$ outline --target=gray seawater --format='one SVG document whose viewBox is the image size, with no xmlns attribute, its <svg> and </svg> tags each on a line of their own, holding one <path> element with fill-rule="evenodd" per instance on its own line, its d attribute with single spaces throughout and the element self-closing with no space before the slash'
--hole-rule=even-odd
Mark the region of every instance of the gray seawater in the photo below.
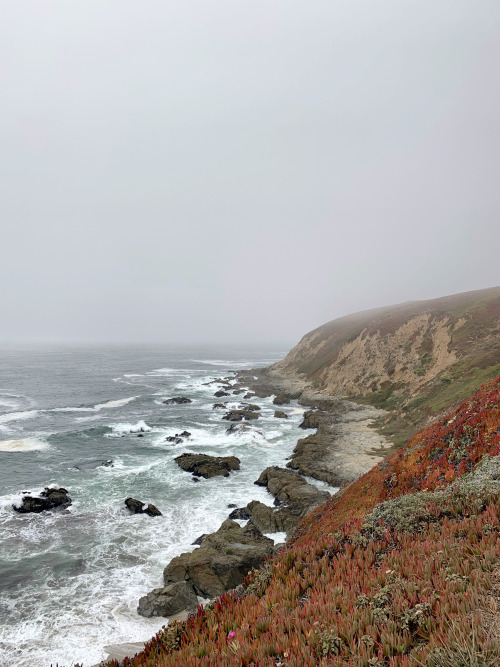
<svg viewBox="0 0 500 667">
<path fill-rule="evenodd" d="M 284 356 L 286 349 L 187 348 L 159 346 L 131 346 L 123 347 L 0 348 L 0 666 L 41 667 L 81 662 L 87 667 L 105 658 L 105 644 L 148 639 L 165 623 L 162 619 L 144 619 L 136 614 L 138 598 L 162 583 L 162 569 L 171 558 L 194 547 L 190 545 L 198 535 L 216 530 L 227 515 L 229 502 L 240 506 L 255 498 L 272 505 L 272 499 L 265 489 L 252 484 L 267 465 L 284 465 L 302 431 L 298 429 L 302 410 L 295 405 L 283 407 L 291 416 L 288 421 L 274 419 L 272 399 L 257 399 L 263 410 L 253 432 L 238 436 L 225 434 L 229 424 L 221 419 L 223 411 L 212 409 L 216 387 L 204 383 L 241 369 L 268 365 Z M 241 470 L 229 476 L 193 483 L 189 474 L 181 471 L 172 459 L 186 450 L 217 455 L 237 455 L 241 460 Z M 69 510 L 23 515 L 14 512 L 11 504 L 20 502 L 22 491 L 37 492 L 50 485 L 65 486 L 74 500 Z M 156 518 L 128 514 L 123 501 L 129 495 L 157 505 L 164 515 Z M 186 429 L 193 434 L 184 444 L 172 445 L 164 438 Z M 191 404 L 165 406 L 163 399 L 182 394 L 194 400 Z M 114 468 L 99 465 L 112 458 Z M 145 429 L 144 437 L 138 437 L 137 429 Z M 236 406 L 241 397 L 230 398 Z"/>
</svg>

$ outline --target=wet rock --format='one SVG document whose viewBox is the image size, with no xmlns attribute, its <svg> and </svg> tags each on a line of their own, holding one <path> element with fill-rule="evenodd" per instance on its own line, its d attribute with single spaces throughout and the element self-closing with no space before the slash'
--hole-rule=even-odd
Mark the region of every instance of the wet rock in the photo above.
<svg viewBox="0 0 500 667">
<path fill-rule="evenodd" d="M 197 546 L 201 545 L 201 544 L 207 535 L 208 534 L 203 534 L 196 539 L 196 540 L 192 542 L 192 545 L 197 545 Z"/>
<path fill-rule="evenodd" d="M 169 436 L 165 438 L 165 441 L 176 444 L 179 444 L 183 442 L 183 439 L 176 434 L 175 436 Z"/>
<path fill-rule="evenodd" d="M 274 413 L 274 417 L 277 418 L 284 419 L 288 419 L 288 415 L 284 412 L 279 410 L 276 410 Z"/>
<path fill-rule="evenodd" d="M 199 483 L 200 481 L 201 480 L 197 477 L 194 477 L 194 475 L 191 479 L 192 482 Z"/>
<path fill-rule="evenodd" d="M 45 487 L 44 491 L 40 492 L 40 497 L 29 496 L 25 495 L 22 500 L 22 504 L 19 508 L 13 505 L 13 509 L 17 512 L 22 513 L 39 513 L 48 510 L 58 508 L 65 508 L 72 504 L 72 500 L 68 495 L 68 491 L 64 488 L 53 488 Z"/>
<path fill-rule="evenodd" d="M 235 508 L 229 515 L 229 519 L 234 520 L 236 519 L 241 520 L 249 520 L 250 516 L 246 509 L 247 508 Z"/>
<path fill-rule="evenodd" d="M 144 434 L 143 433 L 139 433 L 137 436 L 138 437 L 142 437 L 140 438 L 144 437 Z"/>
<path fill-rule="evenodd" d="M 240 584 L 251 569 L 259 567 L 268 555 L 272 555 L 274 546 L 273 541 L 263 536 L 255 526 L 251 525 L 240 527 L 237 523 L 227 519 L 216 532 L 206 536 L 201 546 L 192 552 L 182 554 L 171 561 L 164 571 L 164 581 L 166 586 L 179 582 L 186 582 L 192 586 L 198 595 L 211 598 L 218 596 Z"/>
<path fill-rule="evenodd" d="M 190 403 L 193 401 L 191 399 L 184 397 L 174 397 L 163 401 L 163 403 L 167 405 L 176 404 L 185 404 Z"/>
<path fill-rule="evenodd" d="M 229 508 L 236 508 L 237 506 L 236 504 L 232 503 L 231 503 L 226 506 Z"/>
<path fill-rule="evenodd" d="M 192 585 L 185 581 L 180 581 L 161 588 L 155 589 L 139 600 L 137 611 L 139 614 L 148 618 L 155 616 L 171 616 L 185 610 L 191 612 L 196 610 L 198 603 L 197 596 Z"/>
<path fill-rule="evenodd" d="M 286 394 L 277 394 L 273 400 L 273 404 L 278 405 L 282 405 L 289 404 L 290 402 L 290 397 Z"/>
<path fill-rule="evenodd" d="M 234 396 L 235 395 L 240 395 L 238 394 L 244 393 L 245 390 L 241 389 L 237 389 L 232 392 Z"/>
<path fill-rule="evenodd" d="M 114 467 L 114 463 L 113 460 L 108 460 L 106 461 L 101 463 L 100 466 L 103 467 Z"/>
<path fill-rule="evenodd" d="M 264 438 L 264 434 L 261 430 L 256 428 L 247 422 L 235 422 L 230 425 L 230 427 L 226 430 L 226 434 L 232 435 L 239 434 L 247 432 L 253 432 L 258 435 Z"/>
<path fill-rule="evenodd" d="M 255 392 L 247 392 L 249 393 L 245 394 L 243 398 L 245 399 L 249 399 L 255 396 Z"/>
<path fill-rule="evenodd" d="M 219 398 L 222 397 L 228 396 L 230 395 L 229 393 L 222 390 L 220 390 L 216 392 L 215 391 L 214 396 Z"/>
<path fill-rule="evenodd" d="M 185 471 L 190 472 L 199 477 L 210 478 L 216 476 L 222 476 L 227 477 L 231 471 L 240 469 L 240 462 L 238 458 L 233 456 L 221 457 L 216 457 L 204 454 L 185 453 L 173 460 Z"/>
<path fill-rule="evenodd" d="M 133 514 L 146 514 L 151 517 L 158 516 L 162 516 L 162 514 L 157 507 L 150 503 L 144 509 L 145 503 L 130 497 L 125 500 L 125 504 L 129 510 Z"/>
<path fill-rule="evenodd" d="M 179 434 L 179 437 L 187 438 L 191 436 L 191 432 L 189 432 L 186 430 L 185 430 Z"/>
<path fill-rule="evenodd" d="M 245 404 L 241 404 L 240 407 L 242 409 L 252 411 L 260 411 L 261 409 L 261 407 L 255 404 L 251 404 L 247 403 Z"/>
<path fill-rule="evenodd" d="M 257 412 L 248 410 L 230 410 L 227 414 L 222 417 L 222 419 L 230 421 L 242 421 L 243 419 L 248 420 L 253 420 L 258 419 L 260 415 Z"/>
<path fill-rule="evenodd" d="M 226 404 L 224 403 L 214 403 L 212 409 L 226 409 Z"/>
</svg>

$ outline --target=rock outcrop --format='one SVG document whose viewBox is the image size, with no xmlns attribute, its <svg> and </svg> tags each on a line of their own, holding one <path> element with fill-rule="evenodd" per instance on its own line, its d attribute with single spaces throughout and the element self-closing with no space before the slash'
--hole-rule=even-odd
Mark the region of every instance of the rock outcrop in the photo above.
<svg viewBox="0 0 500 667">
<path fill-rule="evenodd" d="M 140 501 L 131 497 L 129 497 L 124 501 L 126 506 L 132 514 L 146 514 L 152 517 L 158 516 L 162 516 L 161 511 L 157 507 L 150 503 L 149 502 L 145 508 L 146 503 Z"/>
<path fill-rule="evenodd" d="M 137 610 L 138 614 L 147 617 L 159 616 L 168 617 L 183 611 L 191 612 L 196 610 L 198 603 L 197 596 L 192 585 L 185 581 L 180 581 L 164 587 L 155 589 L 146 595 L 140 598 Z"/>
<path fill-rule="evenodd" d="M 174 397 L 163 401 L 163 403 L 167 405 L 174 404 L 185 404 L 190 403 L 193 401 L 192 400 L 186 397 Z"/>
<path fill-rule="evenodd" d="M 274 417 L 277 418 L 284 419 L 288 419 L 288 415 L 283 411 L 277 410 L 274 413 Z"/>
<path fill-rule="evenodd" d="M 204 538 L 200 547 L 192 552 L 182 554 L 171 561 L 164 571 L 164 581 L 166 586 L 174 583 L 186 581 L 192 585 L 197 594 L 203 597 L 215 597 L 239 585 L 251 569 L 260 566 L 273 551 L 274 542 L 263 536 L 255 526 L 250 525 L 242 528 L 235 522 L 227 519 L 216 532 L 208 535 Z"/>
<path fill-rule="evenodd" d="M 64 488 L 55 488 L 45 487 L 44 491 L 40 492 L 40 497 L 25 495 L 22 500 L 22 505 L 18 507 L 13 504 L 13 508 L 16 512 L 23 513 L 39 513 L 43 511 L 59 508 L 65 508 L 72 504 L 72 500 L 68 495 L 68 491 Z"/>
<path fill-rule="evenodd" d="M 248 410 L 231 410 L 221 418 L 228 421 L 234 421 L 234 422 L 238 421 L 247 420 L 254 420 L 259 418 L 259 413 L 254 411 Z"/>
<path fill-rule="evenodd" d="M 276 467 L 269 467 L 263 472 L 255 483 L 266 487 L 275 497 L 275 503 L 280 506 L 276 508 L 270 507 L 259 501 L 253 500 L 243 508 L 237 508 L 229 515 L 229 519 L 249 520 L 260 531 L 264 533 L 285 532 L 289 538 L 293 533 L 301 518 L 331 497 L 327 491 L 321 491 L 309 483 L 298 474 L 287 469 Z"/>
<path fill-rule="evenodd" d="M 211 478 L 215 476 L 221 476 L 228 477 L 230 472 L 236 470 L 240 470 L 240 460 L 236 457 L 232 456 L 222 457 L 217 457 L 204 454 L 185 453 L 174 459 L 177 464 L 184 470 L 198 477 Z"/>
</svg>

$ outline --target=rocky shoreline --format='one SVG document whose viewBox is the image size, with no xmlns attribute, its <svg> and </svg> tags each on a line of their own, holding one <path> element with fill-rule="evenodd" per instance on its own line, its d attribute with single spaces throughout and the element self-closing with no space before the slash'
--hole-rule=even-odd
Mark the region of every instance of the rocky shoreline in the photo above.
<svg viewBox="0 0 500 667">
<path fill-rule="evenodd" d="M 264 470 L 254 484 L 266 487 L 275 498 L 273 507 L 252 499 L 245 507 L 234 508 L 216 532 L 200 537 L 193 542 L 198 548 L 175 557 L 164 569 L 164 585 L 151 591 L 139 600 L 138 613 L 146 617 L 159 616 L 169 621 L 195 613 L 198 605 L 233 589 L 243 593 L 242 583 L 249 571 L 262 566 L 267 558 L 279 552 L 286 545 L 276 544 L 263 533 L 284 533 L 289 540 L 303 516 L 328 500 L 331 494 L 320 490 L 303 477 L 308 476 L 337 488 L 358 478 L 382 459 L 381 452 L 392 445 L 368 426 L 382 414 L 379 410 L 339 398 L 333 398 L 311 390 L 304 382 L 275 374 L 266 369 L 259 368 L 212 381 L 216 398 L 242 396 L 246 400 L 274 396 L 273 403 L 278 406 L 297 400 L 299 405 L 307 407 L 301 427 L 315 431 L 298 441 L 285 469 L 273 466 Z M 249 420 L 258 418 L 259 406 L 242 404 L 241 410 L 228 412 L 223 419 L 240 422 L 228 428 L 228 435 L 236 428 L 250 428 Z M 276 410 L 275 417 L 284 419 L 282 411 Z M 230 464 L 233 469 L 239 468 L 237 459 Z M 179 465 L 193 455 L 185 454 Z M 226 408 L 225 404 L 215 404 L 213 408 Z M 246 525 L 240 526 L 237 520 L 248 521 Z"/>
</svg>

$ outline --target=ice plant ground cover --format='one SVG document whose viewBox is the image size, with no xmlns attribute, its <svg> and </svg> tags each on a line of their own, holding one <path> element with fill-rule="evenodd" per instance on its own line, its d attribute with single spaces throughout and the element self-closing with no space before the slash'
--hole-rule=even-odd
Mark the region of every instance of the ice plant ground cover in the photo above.
<svg viewBox="0 0 500 667">
<path fill-rule="evenodd" d="M 123 665 L 138 667 L 213 665 L 296 667 L 319 665 L 381 666 L 386 665 L 499 665 L 498 609 L 491 595 L 500 557 L 500 376 L 484 385 L 455 411 L 413 437 L 407 445 L 303 519 L 293 541 L 275 558 L 246 578 L 244 593 L 229 592 L 183 623 L 176 623 L 159 632 L 136 658 L 126 659 Z"/>
</svg>

